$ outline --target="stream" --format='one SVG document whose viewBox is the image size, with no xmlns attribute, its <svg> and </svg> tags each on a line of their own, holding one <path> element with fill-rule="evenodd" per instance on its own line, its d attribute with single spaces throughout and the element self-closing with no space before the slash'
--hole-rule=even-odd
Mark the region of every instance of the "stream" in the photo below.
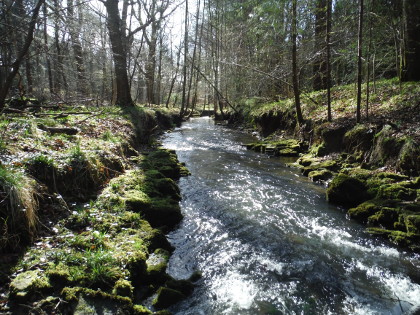
<svg viewBox="0 0 420 315">
<path fill-rule="evenodd" d="M 181 208 L 185 217 L 178 229 L 167 235 L 175 249 L 168 266 L 168 273 L 178 279 L 186 279 L 197 269 L 203 274 L 192 295 L 170 309 L 175 314 L 253 314 L 418 314 L 420 309 L 420 256 L 397 249 L 382 239 L 376 239 L 366 233 L 363 226 L 346 218 L 345 211 L 326 202 L 324 187 L 313 183 L 299 174 L 298 170 L 286 167 L 284 160 L 245 150 L 241 144 L 256 141 L 251 135 L 214 124 L 213 119 L 204 118 L 193 118 L 172 132 L 165 134 L 162 140 L 164 147 L 176 150 L 180 162 L 184 162 L 193 175 L 179 179 L 179 184 L 182 194 Z"/>
</svg>

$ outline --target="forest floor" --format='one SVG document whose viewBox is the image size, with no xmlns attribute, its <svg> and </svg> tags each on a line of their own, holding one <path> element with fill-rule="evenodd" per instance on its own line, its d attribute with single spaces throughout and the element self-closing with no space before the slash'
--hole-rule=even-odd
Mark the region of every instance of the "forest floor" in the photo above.
<svg viewBox="0 0 420 315">
<path fill-rule="evenodd" d="M 362 119 L 362 123 L 367 124 L 384 124 L 389 123 L 394 125 L 397 133 L 413 137 L 420 141 L 420 84 L 417 82 L 411 82 L 401 83 L 395 78 L 393 79 L 377 81 L 374 85 L 370 83 L 370 90 L 368 110 L 368 118 L 366 115 L 366 84 L 363 85 L 361 111 Z M 332 119 L 331 126 L 354 126 L 356 123 L 356 88 L 355 84 L 339 86 L 331 88 L 331 107 Z M 293 98 L 286 98 L 275 102 L 262 98 L 254 98 L 241 101 L 238 106 L 243 111 L 245 116 L 249 116 L 253 118 L 260 117 L 271 112 L 277 112 L 281 113 L 294 110 L 294 102 Z M 322 90 L 308 93 L 302 92 L 301 96 L 302 108 L 304 119 L 312 121 L 316 124 L 327 122 L 327 94 L 326 90 Z"/>
<path fill-rule="evenodd" d="M 82 106 L 42 108 L 29 102 L 27 106 L 0 116 L 0 310 L 1 314 L 53 314 L 72 313 L 87 314 L 100 309 L 112 313 L 149 314 L 164 308 L 188 295 L 192 288 L 192 282 L 176 281 L 166 274 L 166 265 L 172 249 L 164 234 L 175 226 L 182 218 L 178 203 L 180 199 L 178 188 L 174 180 L 189 173 L 177 160 L 176 155 L 171 151 L 160 149 L 155 141 L 155 134 L 181 123 L 176 111 L 135 107 L 123 109 L 115 107 L 95 108 Z"/>
</svg>

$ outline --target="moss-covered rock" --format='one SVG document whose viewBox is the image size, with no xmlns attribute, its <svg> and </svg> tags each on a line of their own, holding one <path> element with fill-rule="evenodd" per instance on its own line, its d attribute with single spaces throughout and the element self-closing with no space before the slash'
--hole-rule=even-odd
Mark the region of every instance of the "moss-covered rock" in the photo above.
<svg viewBox="0 0 420 315">
<path fill-rule="evenodd" d="M 390 230 L 379 228 L 367 228 L 367 232 L 373 235 L 381 236 L 389 239 L 390 241 L 399 246 L 408 248 L 415 252 L 420 252 L 420 235 L 407 233 L 400 231 Z"/>
<path fill-rule="evenodd" d="M 419 234 L 420 236 L 420 215 L 407 215 L 405 218 L 405 222 L 407 233 L 415 234 Z"/>
<path fill-rule="evenodd" d="M 43 272 L 38 269 L 36 270 L 29 270 L 21 273 L 17 275 L 15 279 L 14 278 L 10 284 L 10 300 L 20 303 L 21 302 L 27 302 L 35 298 L 39 295 L 51 289 L 51 285 L 49 282 L 47 277 L 43 275 Z"/>
<path fill-rule="evenodd" d="M 383 199 L 404 200 L 406 200 L 411 201 L 416 199 L 417 197 L 417 190 L 409 188 L 404 187 L 404 184 L 400 183 L 396 183 L 398 184 L 387 184 L 380 186 L 377 193 L 377 197 Z"/>
<path fill-rule="evenodd" d="M 406 174 L 413 176 L 418 176 L 420 173 L 420 143 L 412 138 L 407 138 L 399 154 L 397 165 L 396 165 L 398 170 Z"/>
<path fill-rule="evenodd" d="M 379 226 L 383 227 L 387 229 L 394 229 L 395 227 L 395 223 L 399 221 L 400 211 L 400 210 L 394 208 L 382 207 L 381 210 L 372 215 L 368 218 L 368 224 L 370 225 Z"/>
<path fill-rule="evenodd" d="M 184 299 L 185 299 L 186 296 L 179 291 L 165 287 L 160 287 L 157 292 L 157 295 L 154 300 L 153 299 L 152 305 L 158 309 L 168 308 L 170 306 L 179 302 Z"/>
<path fill-rule="evenodd" d="M 327 200 L 330 202 L 347 206 L 352 207 L 359 205 L 361 203 L 370 199 L 370 197 L 367 192 L 367 189 L 365 184 L 359 180 L 343 174 L 339 174 L 332 180 L 326 192 Z"/>
<path fill-rule="evenodd" d="M 397 137 L 394 135 L 395 131 L 393 127 L 389 125 L 385 125 L 380 132 L 375 135 L 373 149 L 370 158 L 370 163 L 375 165 L 380 166 L 391 164 L 395 164 L 398 158 L 400 151 L 404 144 L 406 138 Z"/>
<path fill-rule="evenodd" d="M 321 181 L 325 181 L 330 179 L 333 177 L 333 173 L 330 171 L 326 169 L 317 169 L 319 170 L 309 172 L 308 176 L 312 181 L 316 182 Z"/>
<path fill-rule="evenodd" d="M 169 258 L 169 252 L 165 250 L 161 249 L 156 249 L 148 258 L 146 262 L 147 266 L 148 281 L 152 283 L 162 283 L 169 279 L 166 273 L 166 270 Z"/>
<path fill-rule="evenodd" d="M 350 218 L 357 220 L 361 222 L 366 223 L 368 220 L 368 218 L 374 215 L 382 209 L 382 202 L 381 202 L 377 200 L 369 200 L 358 205 L 357 207 L 351 208 L 348 210 L 348 214 Z"/>
<path fill-rule="evenodd" d="M 115 284 L 113 288 L 112 293 L 115 295 L 123 296 L 131 298 L 133 297 L 133 294 L 134 288 L 131 282 L 125 279 L 119 279 Z"/>
<path fill-rule="evenodd" d="M 359 153 L 364 154 L 369 151 L 372 146 L 375 133 L 375 130 L 370 126 L 362 124 L 358 124 L 346 132 L 343 139 L 344 149 L 345 147 L 346 152 L 353 153 Z"/>
</svg>

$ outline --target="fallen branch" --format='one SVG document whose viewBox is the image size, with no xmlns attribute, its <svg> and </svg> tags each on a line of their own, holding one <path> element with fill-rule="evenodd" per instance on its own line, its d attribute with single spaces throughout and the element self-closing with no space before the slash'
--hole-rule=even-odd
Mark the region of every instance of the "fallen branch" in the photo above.
<svg viewBox="0 0 420 315">
<path fill-rule="evenodd" d="M 93 117 L 98 116 L 102 114 L 103 114 L 104 110 L 103 110 L 98 113 L 94 113 L 96 114 L 89 113 L 93 115 L 91 115 L 75 123 L 77 125 Z"/>
<path fill-rule="evenodd" d="M 48 127 L 42 124 L 39 124 L 38 127 L 40 129 L 48 132 L 52 134 L 62 133 L 64 134 L 71 135 L 75 135 L 80 131 L 78 128 L 70 127 Z"/>
</svg>

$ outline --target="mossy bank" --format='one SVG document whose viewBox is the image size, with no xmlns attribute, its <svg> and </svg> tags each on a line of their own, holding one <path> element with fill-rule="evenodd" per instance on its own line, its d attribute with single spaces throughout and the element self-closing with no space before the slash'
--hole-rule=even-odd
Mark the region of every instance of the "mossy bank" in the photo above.
<svg viewBox="0 0 420 315">
<path fill-rule="evenodd" d="M 242 116 L 232 115 L 232 121 L 241 121 L 243 126 L 252 130 L 256 129 L 262 137 L 258 142 L 246 144 L 246 148 L 275 156 L 294 157 L 295 162 L 287 165 L 299 168 L 304 176 L 308 176 L 313 181 L 325 184 L 327 188 L 326 197 L 329 201 L 345 208 L 350 218 L 358 220 L 368 226 L 367 231 L 375 235 L 383 236 L 400 246 L 420 253 L 420 186 L 419 182 L 420 170 L 420 105 L 418 101 L 420 94 L 420 85 L 413 83 L 405 83 L 399 86 L 396 80 L 385 80 L 378 83 L 376 93 L 371 100 L 372 104 L 369 119 L 357 125 L 354 119 L 352 86 L 336 87 L 332 92 L 334 97 L 332 107 L 334 120 L 330 122 L 326 121 L 326 109 L 322 106 L 326 91 L 314 92 L 303 96 L 303 110 L 307 119 L 302 126 L 296 126 L 292 99 L 269 102 L 259 99 L 248 100 L 239 106 Z"/>
<path fill-rule="evenodd" d="M 159 148 L 153 136 L 181 121 L 176 114 L 168 111 L 136 107 L 131 109 L 110 108 L 100 111 L 78 107 L 79 116 L 65 110 L 28 113 L 23 117 L 10 115 L 0 117 L 5 131 L 2 136 L 0 172 L 2 233 L 0 250 L 2 254 L 0 312 L 15 314 L 31 313 L 58 314 L 135 314 L 168 313 L 164 309 L 192 293 L 193 283 L 187 280 L 178 281 L 166 274 L 166 265 L 173 249 L 164 235 L 183 219 L 179 206 L 180 194 L 176 180 L 188 174 L 188 170 L 178 162 L 175 152 Z M 77 127 L 76 135 L 62 133 Z"/>
</svg>

